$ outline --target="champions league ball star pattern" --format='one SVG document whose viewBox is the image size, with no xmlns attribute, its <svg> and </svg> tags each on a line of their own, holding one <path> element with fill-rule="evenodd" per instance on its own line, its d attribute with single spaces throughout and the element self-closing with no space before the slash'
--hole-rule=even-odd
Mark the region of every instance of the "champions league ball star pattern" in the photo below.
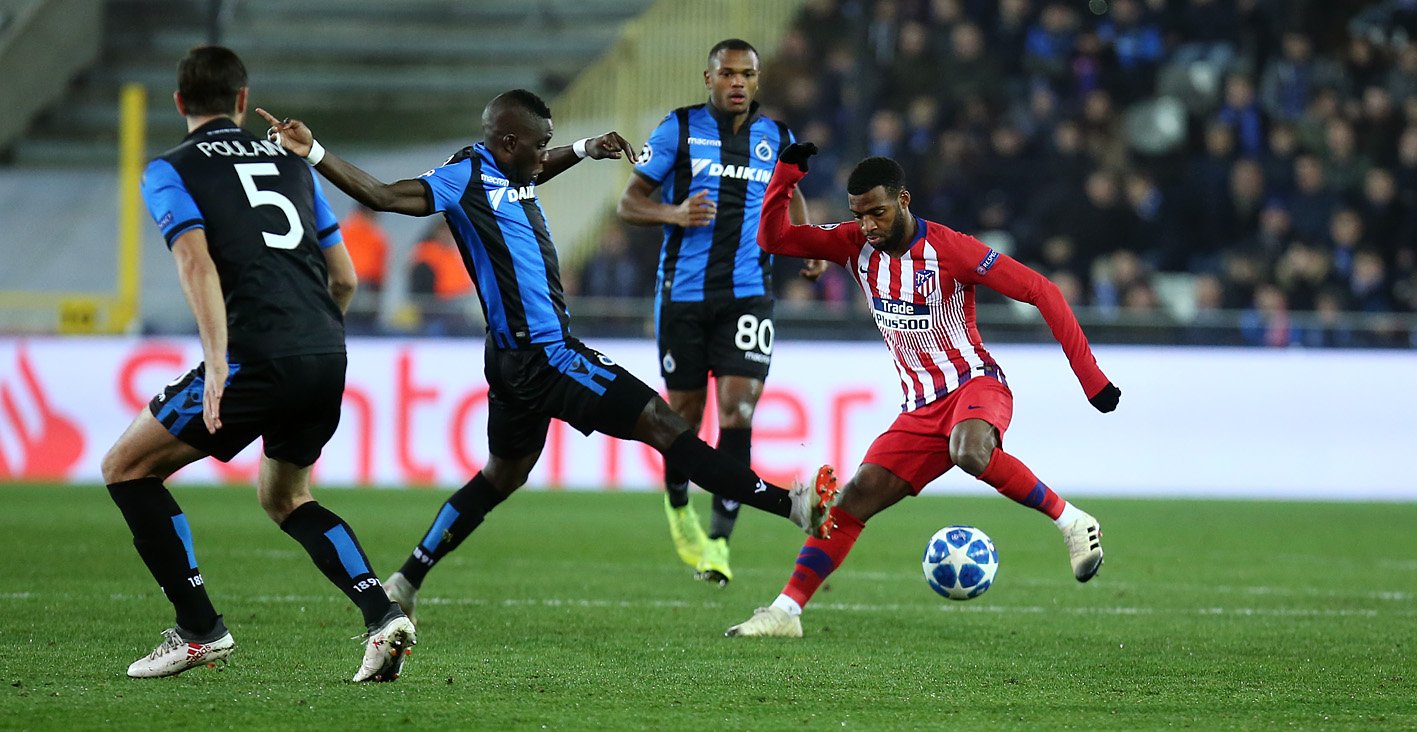
<svg viewBox="0 0 1417 732">
<path fill-rule="evenodd" d="M 999 564 L 998 552 L 990 538 L 976 527 L 956 525 L 946 527 L 935 533 L 927 544 L 921 561 L 926 581 L 938 594 L 953 600 L 967 600 L 977 597 L 987 591 L 996 576 Z"/>
</svg>

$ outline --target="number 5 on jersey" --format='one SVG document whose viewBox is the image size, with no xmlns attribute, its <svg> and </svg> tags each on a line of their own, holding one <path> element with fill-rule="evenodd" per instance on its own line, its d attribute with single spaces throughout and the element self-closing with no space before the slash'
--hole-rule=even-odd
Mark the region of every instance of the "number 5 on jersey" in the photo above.
<svg viewBox="0 0 1417 732">
<path fill-rule="evenodd" d="M 252 208 L 263 206 L 276 206 L 286 217 L 290 227 L 286 234 L 275 234 L 262 231 L 266 245 L 272 248 L 289 250 L 297 247 L 302 239 L 304 232 L 298 213 L 293 203 L 284 195 L 275 191 L 262 190 L 256 186 L 255 178 L 259 176 L 279 176 L 279 170 L 274 163 L 242 163 L 233 165 Z"/>
</svg>

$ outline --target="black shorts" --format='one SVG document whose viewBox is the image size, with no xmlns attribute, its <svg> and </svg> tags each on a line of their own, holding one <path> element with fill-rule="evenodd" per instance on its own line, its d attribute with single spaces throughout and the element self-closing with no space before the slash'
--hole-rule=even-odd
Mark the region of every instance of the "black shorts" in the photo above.
<svg viewBox="0 0 1417 732">
<path fill-rule="evenodd" d="M 183 442 L 226 463 L 259 436 L 264 438 L 264 453 L 272 458 L 304 467 L 314 463 L 339 424 L 347 361 L 344 352 L 283 357 L 246 364 L 231 363 L 220 411 L 222 426 L 215 435 L 208 432 L 202 417 L 205 382 L 205 363 L 171 383 L 148 404 L 149 411 L 169 432 Z"/>
<path fill-rule="evenodd" d="M 706 387 L 708 374 L 712 372 L 716 376 L 744 376 L 764 382 L 769 371 L 774 337 L 773 300 L 765 295 L 745 298 L 708 300 L 701 302 L 675 302 L 665 299 L 661 301 L 656 324 L 661 373 L 669 390 L 698 390 Z"/>
<path fill-rule="evenodd" d="M 490 454 L 501 458 L 515 459 L 538 453 L 544 446 L 550 418 L 561 419 L 585 434 L 598 432 L 622 439 L 630 439 L 644 406 L 659 395 L 653 389 L 607 357 L 573 338 L 546 344 L 537 344 L 515 350 L 499 350 L 489 337 L 485 353 L 485 368 L 489 389 L 488 437 Z"/>
</svg>

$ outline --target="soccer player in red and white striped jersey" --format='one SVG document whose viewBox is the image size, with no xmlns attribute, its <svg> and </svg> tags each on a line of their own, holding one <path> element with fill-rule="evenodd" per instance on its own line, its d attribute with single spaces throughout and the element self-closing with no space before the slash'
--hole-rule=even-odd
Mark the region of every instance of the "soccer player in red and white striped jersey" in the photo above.
<svg viewBox="0 0 1417 732">
<path fill-rule="evenodd" d="M 1103 564 L 1098 520 L 1061 498 L 1000 444 L 1012 418 L 1012 396 L 1002 370 L 984 346 L 975 320 L 975 287 L 981 285 L 1038 308 L 1064 352 L 1089 401 L 1102 413 L 1116 409 L 1121 393 L 1100 370 L 1078 322 L 1056 286 L 1034 270 L 964 234 L 912 215 L 900 165 L 888 158 L 872 157 L 860 162 L 848 180 L 849 205 L 856 223 L 798 227 L 788 221 L 788 204 L 816 149 L 811 143 L 795 143 L 781 154 L 764 200 L 758 239 L 762 249 L 777 254 L 827 260 L 846 267 L 865 293 L 901 380 L 903 412 L 874 442 L 831 513 L 836 526 L 828 539 L 810 538 L 800 552 L 790 579 L 777 601 L 727 631 L 730 636 L 801 636 L 801 609 L 830 573 L 841 564 L 871 516 L 913 494 L 956 465 L 1011 499 L 1048 515 L 1063 533 L 1076 580 L 1088 582 Z"/>
</svg>

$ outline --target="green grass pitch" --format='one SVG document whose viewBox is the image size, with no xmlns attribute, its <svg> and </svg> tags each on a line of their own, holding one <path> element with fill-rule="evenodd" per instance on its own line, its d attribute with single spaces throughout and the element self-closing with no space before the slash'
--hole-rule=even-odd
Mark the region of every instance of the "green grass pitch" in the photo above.
<svg viewBox="0 0 1417 732">
<path fill-rule="evenodd" d="M 723 630 L 776 597 L 802 539 L 788 523 L 746 509 L 733 544 L 735 581 L 723 591 L 694 581 L 671 552 L 659 494 L 527 492 L 514 497 L 428 578 L 420 608 L 419 643 L 398 683 L 360 686 L 348 682 L 361 656 L 359 616 L 291 541 L 263 516 L 250 489 L 192 488 L 174 490 L 189 517 L 208 588 L 238 642 L 231 665 L 158 680 L 127 680 L 125 665 L 153 648 L 173 614 L 131 547 L 126 527 L 102 488 L 54 486 L 0 486 L 0 567 L 0 729 L 332 728 L 697 730 L 1027 728 L 1417 728 L 1417 505 L 1100 500 L 1079 501 L 1103 521 L 1108 562 L 1096 581 L 1081 587 L 1071 577 L 1060 535 L 1043 517 L 994 495 L 913 498 L 872 520 L 850 559 L 808 609 L 803 640 L 723 638 Z M 395 569 L 431 520 L 446 491 L 326 490 L 316 496 L 352 524 L 382 576 Z M 947 523 L 977 524 L 993 537 L 1002 557 L 996 585 L 981 599 L 954 604 L 931 593 L 918 564 L 926 537 Z"/>
</svg>

